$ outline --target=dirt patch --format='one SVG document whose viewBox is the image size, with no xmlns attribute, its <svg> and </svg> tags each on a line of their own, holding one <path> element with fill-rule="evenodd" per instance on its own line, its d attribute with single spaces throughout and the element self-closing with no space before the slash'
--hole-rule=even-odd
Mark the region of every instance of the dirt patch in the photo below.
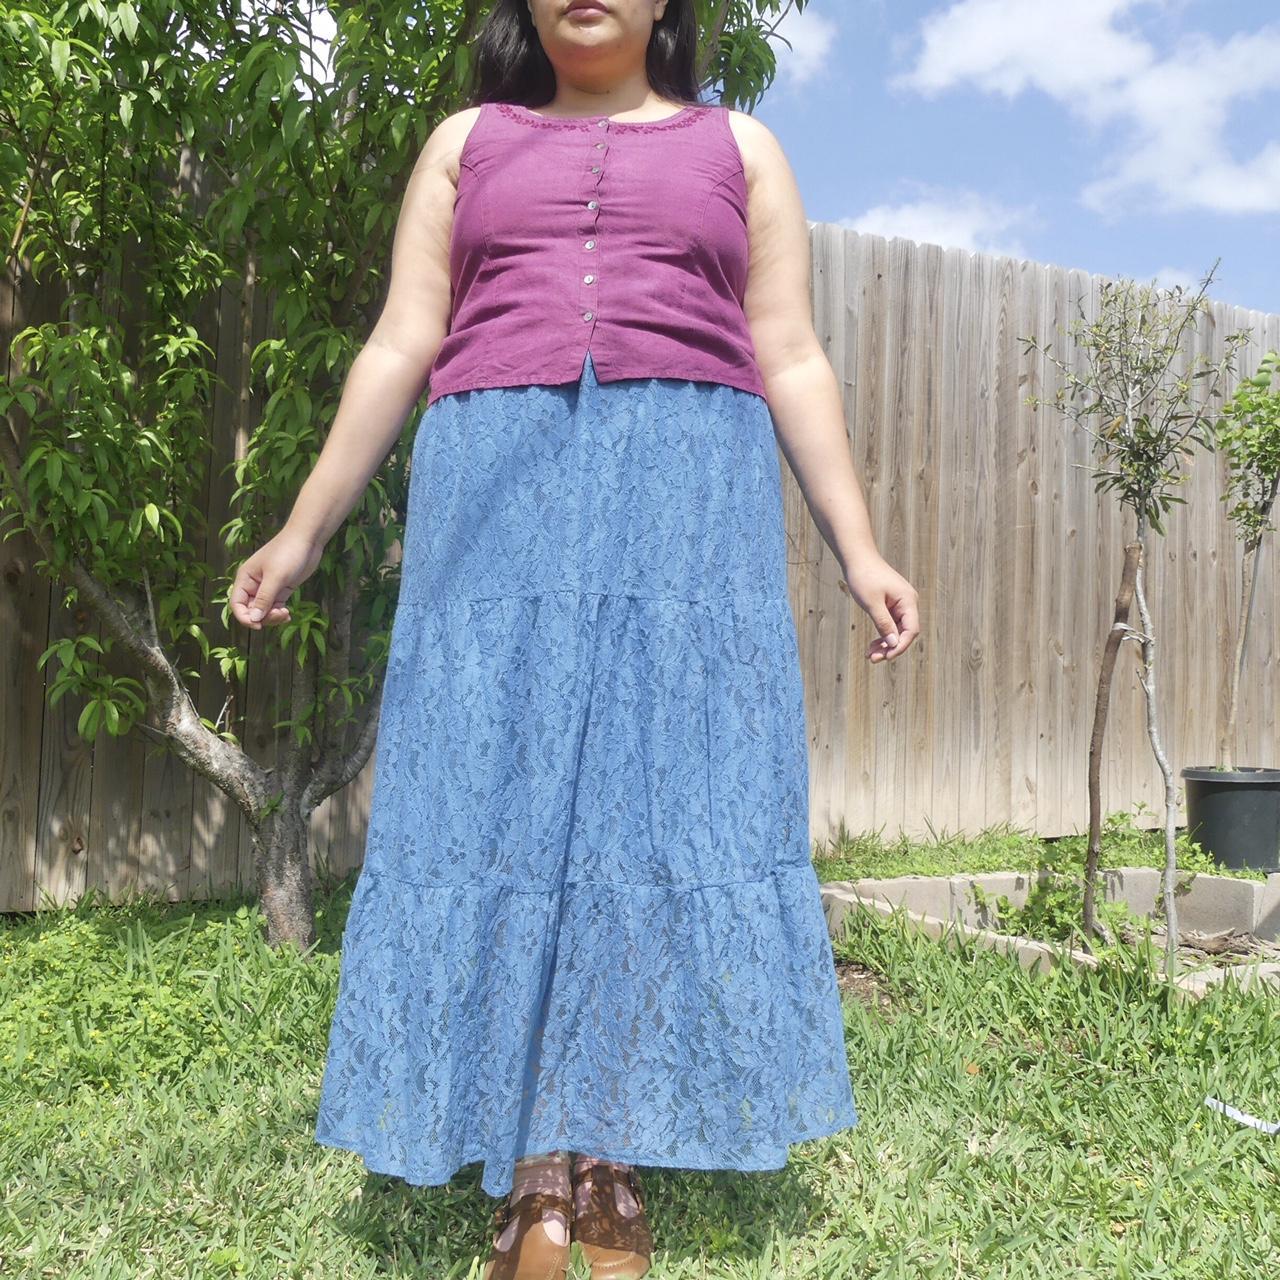
<svg viewBox="0 0 1280 1280">
<path fill-rule="evenodd" d="M 1270 962 L 1280 961 L 1280 945 L 1258 937 L 1247 930 L 1230 928 L 1210 933 L 1193 930 L 1178 929 L 1178 952 L 1180 965 L 1205 966 L 1228 968 L 1255 960 Z M 1164 969 L 1164 951 L 1167 944 L 1167 931 L 1153 925 L 1150 931 L 1151 943 L 1161 957 L 1160 963 L 1162 973 Z M 1138 932 L 1127 924 L 1118 931 L 1123 942 L 1134 944 L 1139 938 Z"/>
<path fill-rule="evenodd" d="M 886 1013 L 892 1011 L 893 1001 L 879 974 L 855 962 L 836 960 L 835 967 L 838 987 L 842 995 L 856 999 L 865 1005 Z"/>
</svg>

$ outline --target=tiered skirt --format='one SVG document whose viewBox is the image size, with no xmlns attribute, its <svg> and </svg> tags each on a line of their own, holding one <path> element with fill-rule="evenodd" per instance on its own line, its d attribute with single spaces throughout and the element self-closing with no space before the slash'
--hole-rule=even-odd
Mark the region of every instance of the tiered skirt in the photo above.
<svg viewBox="0 0 1280 1280">
<path fill-rule="evenodd" d="M 778 452 L 766 400 L 727 384 L 658 378 L 598 382 L 589 354 L 578 383 L 489 388 L 444 395 L 426 410 L 415 437 L 401 579 L 382 704 L 366 852 L 348 917 L 315 1133 L 317 1142 L 358 1152 L 370 1170 L 433 1186 L 479 1160 L 484 1191 L 505 1195 L 518 1157 L 563 1147 L 641 1165 L 746 1171 L 783 1168 L 790 1144 L 856 1124 L 832 952 L 809 846 L 807 750 L 802 682 L 788 594 Z"/>
</svg>

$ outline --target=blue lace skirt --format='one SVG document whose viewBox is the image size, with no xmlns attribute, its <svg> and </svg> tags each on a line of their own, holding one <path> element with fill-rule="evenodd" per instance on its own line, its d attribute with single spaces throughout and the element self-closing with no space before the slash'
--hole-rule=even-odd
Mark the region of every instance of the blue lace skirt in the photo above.
<svg viewBox="0 0 1280 1280">
<path fill-rule="evenodd" d="M 771 416 L 764 398 L 724 384 L 655 377 L 598 383 L 589 355 L 578 383 L 470 390 L 442 397 L 426 410 L 415 437 L 401 582 L 383 698 L 366 853 L 348 915 L 315 1134 L 318 1143 L 359 1152 L 368 1168 L 421 1186 L 446 1183 L 462 1164 L 483 1160 L 482 1189 L 495 1196 L 510 1191 L 516 1158 L 562 1147 L 631 1163 L 697 1169 L 771 1170 L 785 1167 L 789 1144 L 856 1124 L 840 1002 L 808 833 L 808 767 L 802 681 L 787 588 L 780 473 Z"/>
</svg>

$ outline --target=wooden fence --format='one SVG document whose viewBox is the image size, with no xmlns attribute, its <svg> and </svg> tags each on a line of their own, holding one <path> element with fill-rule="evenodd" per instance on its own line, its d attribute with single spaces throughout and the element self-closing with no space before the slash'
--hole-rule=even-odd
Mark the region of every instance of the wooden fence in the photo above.
<svg viewBox="0 0 1280 1280">
<path fill-rule="evenodd" d="M 1080 299 L 1096 315 L 1101 278 L 1085 272 L 862 234 L 811 223 L 815 325 L 841 385 L 851 447 L 883 553 L 920 591 L 924 634 L 901 660 L 872 667 L 862 655 L 874 633 L 870 620 L 837 588 L 838 566 L 815 528 L 782 456 L 792 596 L 807 693 L 812 837 L 823 840 L 840 828 L 912 834 L 969 832 L 1004 821 L 1048 836 L 1081 830 L 1086 825 L 1087 750 L 1096 674 L 1130 524 L 1089 479 L 1089 437 L 1049 410 L 1031 411 L 1024 397 L 1053 394 L 1056 369 L 1039 354 L 1023 355 L 1019 337 L 1034 335 L 1066 360 L 1073 350 L 1066 330 Z M 33 567 L 40 555 L 25 535 L 0 543 L 0 910 L 26 910 L 43 900 L 72 901 L 94 885 L 111 898 L 146 888 L 172 900 L 213 896 L 253 883 L 249 830 L 230 801 L 139 733 L 87 746 L 76 734 L 77 700 L 49 707 L 36 658 L 51 641 L 93 621 L 68 616 L 62 593 Z M 1155 539 L 1147 578 L 1159 640 L 1158 690 L 1171 764 L 1211 763 L 1225 701 L 1226 659 L 1235 625 L 1240 553 L 1220 501 L 1221 461 L 1201 454 L 1165 540 Z M 1147 744 L 1136 644 L 1128 644 L 1118 670 L 1103 781 L 1107 809 L 1161 808 L 1161 780 Z M 1262 554 L 1241 715 L 1238 763 L 1277 764 L 1275 667 L 1279 578 L 1272 545 Z M 373 762 L 357 781 L 319 807 L 312 821 L 312 861 L 339 873 L 361 862 Z M 202 331 L 217 351 L 220 387 L 237 389 L 249 349 L 267 335 L 269 300 L 227 291 L 202 319 Z M 257 632 L 249 635 L 248 749 L 270 764 L 276 705 L 286 705 L 290 670 Z M 208 470 L 209 560 L 224 564 L 215 532 L 226 519 L 231 483 L 220 464 L 243 451 L 245 420 L 231 391 L 222 391 L 210 423 L 215 462 Z M 1238 363 L 1249 374 L 1265 349 L 1280 348 L 1280 316 L 1215 303 L 1193 340 L 1211 358 L 1228 332 L 1249 327 L 1255 336 Z M 48 291 L 0 287 L 0 370 L 14 329 L 47 316 Z M 209 672 L 196 697 L 202 713 L 215 716 L 225 692 Z"/>
</svg>

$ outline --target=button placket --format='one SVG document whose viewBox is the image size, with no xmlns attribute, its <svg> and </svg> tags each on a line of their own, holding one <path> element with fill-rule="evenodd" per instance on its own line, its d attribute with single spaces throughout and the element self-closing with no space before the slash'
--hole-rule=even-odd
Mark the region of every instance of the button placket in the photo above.
<svg viewBox="0 0 1280 1280">
<path fill-rule="evenodd" d="M 601 203 L 599 189 L 608 149 L 606 141 L 601 137 L 589 148 L 584 185 L 585 196 L 582 206 L 582 215 L 577 222 L 578 242 L 578 308 L 581 321 L 589 325 L 587 343 L 589 348 L 590 338 L 599 311 L 598 286 L 600 272 L 598 264 L 594 259 L 598 249 L 598 220 Z M 596 129 L 607 132 L 609 122 L 606 117 L 596 121 Z"/>
</svg>

